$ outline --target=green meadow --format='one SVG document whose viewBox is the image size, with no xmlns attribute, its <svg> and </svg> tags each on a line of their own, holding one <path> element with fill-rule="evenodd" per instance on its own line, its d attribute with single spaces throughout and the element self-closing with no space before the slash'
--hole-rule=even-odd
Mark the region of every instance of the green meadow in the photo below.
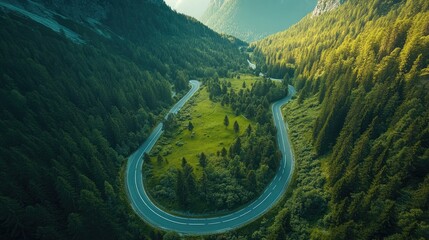
<svg viewBox="0 0 429 240">
<path fill-rule="evenodd" d="M 241 89 L 243 88 L 243 81 L 245 84 L 246 88 L 250 89 L 253 83 L 254 83 L 259 80 L 261 80 L 264 78 L 253 76 L 255 75 L 249 75 L 245 74 L 247 75 L 240 75 L 240 79 L 235 79 L 237 78 L 231 79 L 226 79 L 226 80 L 231 82 L 231 85 L 233 89 L 237 92 Z"/>
<path fill-rule="evenodd" d="M 202 169 L 199 165 L 198 155 L 203 152 L 208 156 L 215 156 L 224 146 L 227 150 L 237 137 L 244 133 L 249 124 L 254 128 L 256 124 L 241 115 L 236 117 L 229 106 L 223 106 L 210 100 L 206 88 L 202 87 L 199 91 L 185 106 L 180 112 L 177 117 L 181 126 L 171 134 L 164 134 L 155 146 L 151 152 L 153 169 L 153 176 L 156 178 L 160 177 L 164 172 L 171 168 L 181 168 L 182 158 L 186 158 L 187 162 L 193 166 L 196 177 L 200 177 L 202 173 Z M 237 91 L 242 88 L 244 81 L 246 84 L 246 88 L 250 88 L 251 86 L 258 78 L 249 75 L 245 75 L 237 79 L 226 79 L 226 81 L 231 81 L 231 86 Z M 236 120 L 240 127 L 239 133 L 235 133 L 233 125 Z M 157 162 L 157 155 L 161 155 L 166 160 L 161 163 Z M 224 122 L 225 114 L 229 119 L 229 126 L 225 127 Z M 192 132 L 188 130 L 188 124 L 190 120 L 194 127 Z"/>
</svg>

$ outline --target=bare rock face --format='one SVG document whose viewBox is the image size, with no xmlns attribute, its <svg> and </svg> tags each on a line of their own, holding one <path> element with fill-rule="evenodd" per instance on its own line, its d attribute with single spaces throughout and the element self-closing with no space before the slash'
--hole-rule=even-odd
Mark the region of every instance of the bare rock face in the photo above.
<svg viewBox="0 0 429 240">
<path fill-rule="evenodd" d="M 312 16 L 315 17 L 321 15 L 326 12 L 333 10 L 339 7 L 344 1 L 345 0 L 319 0 L 316 7 L 314 8 Z"/>
</svg>

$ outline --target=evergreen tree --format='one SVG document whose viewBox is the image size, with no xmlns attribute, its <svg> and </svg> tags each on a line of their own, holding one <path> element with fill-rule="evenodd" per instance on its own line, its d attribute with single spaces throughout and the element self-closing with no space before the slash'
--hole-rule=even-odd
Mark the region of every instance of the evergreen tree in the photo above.
<svg viewBox="0 0 429 240">
<path fill-rule="evenodd" d="M 194 127 L 194 126 L 191 121 L 189 121 L 188 125 L 188 129 L 191 133 L 193 131 Z"/>
<path fill-rule="evenodd" d="M 250 135 L 252 131 L 252 128 L 250 124 L 249 124 L 247 128 L 246 129 L 247 136 L 251 136 Z"/>
<path fill-rule="evenodd" d="M 222 157 L 226 157 L 227 155 L 227 151 L 225 147 L 223 147 L 221 151 L 221 155 Z"/>
<path fill-rule="evenodd" d="M 229 119 L 227 115 L 225 115 L 224 122 L 223 123 L 225 127 L 228 127 L 229 125 Z"/>
<path fill-rule="evenodd" d="M 207 165 L 207 158 L 205 154 L 203 153 L 205 152 L 202 152 L 199 157 L 199 163 L 202 168 L 205 169 Z"/>
<path fill-rule="evenodd" d="M 148 164 L 151 164 L 151 158 L 149 154 L 145 152 L 143 155 L 143 161 Z"/>
<path fill-rule="evenodd" d="M 157 162 L 159 165 L 163 163 L 164 162 L 164 158 L 160 155 L 158 155 L 157 158 Z"/>
<path fill-rule="evenodd" d="M 185 164 L 185 165 L 183 168 L 183 173 L 185 180 L 186 188 L 187 192 L 192 193 L 194 193 L 196 189 L 196 182 L 195 177 L 193 171 L 193 167 L 190 165 L 189 164 Z"/>
<path fill-rule="evenodd" d="M 240 154 L 242 149 L 240 148 L 242 147 L 241 143 L 241 139 L 242 138 L 238 137 L 232 147 L 231 152 L 234 155 L 238 155 Z"/>
<path fill-rule="evenodd" d="M 185 157 L 183 157 L 181 161 L 181 165 L 183 169 L 188 163 L 187 162 L 187 161 Z"/>
<path fill-rule="evenodd" d="M 254 192 L 257 190 L 257 184 L 256 175 L 254 170 L 253 170 L 249 171 L 249 172 L 247 176 L 246 182 L 248 190 Z"/>
<path fill-rule="evenodd" d="M 164 233 L 163 240 L 180 240 L 181 238 L 179 234 L 175 232 L 167 232 L 165 235 Z"/>
<path fill-rule="evenodd" d="M 176 184 L 176 198 L 177 198 L 180 205 L 182 206 L 186 206 L 187 204 L 188 193 L 187 190 L 185 183 L 185 179 L 182 171 L 180 170 L 177 171 Z"/>
<path fill-rule="evenodd" d="M 237 121 L 235 121 L 233 126 L 234 130 L 235 133 L 238 134 L 240 130 L 239 125 Z"/>
</svg>

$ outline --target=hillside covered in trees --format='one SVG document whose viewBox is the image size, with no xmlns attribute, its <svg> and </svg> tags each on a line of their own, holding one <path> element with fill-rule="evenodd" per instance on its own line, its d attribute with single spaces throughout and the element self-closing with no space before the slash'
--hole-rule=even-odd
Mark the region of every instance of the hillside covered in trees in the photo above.
<svg viewBox="0 0 429 240">
<path fill-rule="evenodd" d="M 300 92 L 297 101 L 304 107 L 307 100 L 317 99 L 313 106 L 318 106 L 317 116 L 308 129 L 312 133 L 310 146 L 313 150 L 306 154 L 314 160 L 312 165 L 297 158 L 297 168 L 313 169 L 318 177 L 305 176 L 305 171 L 297 171 L 297 186 L 293 191 L 293 205 L 289 200 L 277 216 L 274 224 L 266 234 L 271 239 L 424 239 L 429 236 L 429 96 L 429 2 L 425 0 L 399 0 L 391 1 L 375 0 L 365 1 L 349 0 L 337 9 L 314 17 L 307 17 L 289 30 L 269 37 L 255 44 L 255 52 L 268 75 L 291 80 Z"/>
<path fill-rule="evenodd" d="M 0 127 L 4 129 L 0 133 L 0 239 L 162 239 L 161 233 L 145 225 L 131 210 L 123 190 L 123 175 L 120 170 L 129 155 L 144 141 L 150 131 L 176 99 L 172 91 L 179 95 L 188 89 L 189 77 L 211 76 L 215 74 L 228 75 L 229 70 L 239 70 L 244 62 L 233 39 L 225 39 L 194 20 L 173 12 L 161 2 L 148 1 L 108 1 L 114 5 L 101 20 L 110 35 L 100 34 L 87 23 L 78 21 L 67 11 L 62 13 L 70 18 L 53 17 L 58 22 L 79 34 L 84 42 L 76 43 L 66 38 L 64 31 L 59 34 L 15 12 L 0 7 Z M 63 9 L 71 8 L 82 1 L 68 1 Z M 128 17 L 120 11 L 129 11 Z"/>
</svg>

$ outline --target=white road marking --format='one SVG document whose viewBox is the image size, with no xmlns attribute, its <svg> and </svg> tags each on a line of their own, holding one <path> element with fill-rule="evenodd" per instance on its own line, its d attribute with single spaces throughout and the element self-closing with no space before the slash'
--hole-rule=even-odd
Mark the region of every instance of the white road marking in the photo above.
<svg viewBox="0 0 429 240">
<path fill-rule="evenodd" d="M 216 225 L 222 223 L 220 222 L 214 222 L 212 223 L 208 223 L 208 225 Z"/>
<path fill-rule="evenodd" d="M 207 224 L 193 223 L 189 223 L 186 225 L 195 226 L 203 226 Z"/>
<path fill-rule="evenodd" d="M 247 211 L 247 212 L 240 215 L 239 217 L 242 217 L 246 215 L 252 211 L 253 210 L 251 210 Z"/>
<path fill-rule="evenodd" d="M 260 203 L 253 208 L 254 209 L 255 209 L 261 205 L 271 194 L 271 191 Z"/>
<path fill-rule="evenodd" d="M 139 191 L 138 188 L 137 188 L 137 192 L 142 201 L 146 206 L 149 210 L 161 218 L 170 222 L 182 225 L 185 225 L 185 223 L 179 222 L 172 220 L 169 219 L 164 217 L 157 213 L 150 207 L 149 206 L 144 200 Z M 135 175 L 135 181 L 136 187 L 137 185 L 137 175 Z M 140 209 L 139 210 L 143 213 Z M 137 204 L 136 206 L 138 206 Z"/>
<path fill-rule="evenodd" d="M 239 216 L 236 217 L 222 221 L 224 223 L 229 222 L 235 220 L 239 218 Z"/>
<path fill-rule="evenodd" d="M 247 210 L 244 208 L 226 216 L 211 218 L 184 218 L 172 215 L 163 211 L 156 206 L 152 204 L 154 206 L 149 206 L 145 201 L 140 190 L 143 190 L 143 193 L 146 199 L 148 199 L 144 186 L 139 186 L 137 182 L 143 179 L 137 179 L 138 174 L 142 172 L 138 170 L 143 163 L 142 155 L 149 150 L 159 138 L 163 131 L 160 123 L 156 128 L 156 132 L 150 135 L 152 138 L 147 144 L 144 149 L 140 149 L 140 155 L 136 160 L 136 156 L 131 156 L 127 170 L 130 175 L 127 180 L 129 186 L 132 186 L 132 172 L 131 167 L 135 161 L 136 162 L 135 166 L 134 177 L 135 186 L 137 187 L 133 193 L 129 187 L 128 191 L 131 196 L 132 207 L 140 217 L 145 218 L 150 222 L 152 222 L 148 218 L 147 211 L 142 211 L 133 197 L 137 191 L 137 193 L 145 206 L 152 212 L 159 217 L 165 220 L 176 224 L 192 226 L 200 226 L 215 225 L 232 221 L 242 217 L 250 213 L 252 209 L 238 216 L 239 212 Z M 294 165 L 292 151 L 290 147 L 289 139 L 285 137 L 286 130 L 284 125 L 280 124 L 279 129 L 281 140 L 279 146 L 282 151 L 283 156 L 282 161 L 282 174 L 285 172 L 286 164 L 287 159 L 285 155 L 287 149 L 286 145 L 288 145 L 291 158 L 292 170 Z M 281 111 L 281 106 L 290 101 L 290 97 L 281 102 L 275 103 L 276 111 L 273 103 L 272 110 L 277 121 L 277 123 L 284 122 L 283 114 L 280 115 Z M 173 109 L 176 113 L 182 108 L 185 102 L 181 100 Z M 198 90 L 199 86 L 192 84 L 192 90 L 185 96 L 193 95 Z M 272 192 L 270 192 L 263 200 L 253 207 L 253 209 L 257 208 L 271 196 Z M 279 183 L 284 175 L 278 175 L 277 174 L 270 185 L 271 187 L 277 179 Z M 221 232 L 231 230 L 237 226 L 232 226 L 229 228 L 224 228 L 219 230 L 215 230 L 215 232 Z M 195 223 L 195 221 L 211 221 L 215 219 L 224 219 L 224 221 Z M 286 179 L 286 183 L 289 182 L 292 171 L 289 171 Z M 267 208 L 257 212 L 255 216 L 260 216 Z M 270 207 L 281 196 L 277 196 L 275 200 L 269 203 Z M 266 193 L 269 187 L 265 189 L 263 196 Z M 272 190 L 276 189 L 277 184 L 275 184 Z M 157 226 L 163 229 L 167 229 L 165 227 Z M 233 218 L 226 219 L 229 215 Z M 190 221 L 194 221 L 194 223 L 187 223 Z M 249 208 L 253 205 L 253 203 L 248 206 Z M 166 218 L 171 215 L 170 219 Z M 180 219 L 186 220 L 182 222 Z M 180 233 L 180 228 L 177 228 Z"/>
</svg>

